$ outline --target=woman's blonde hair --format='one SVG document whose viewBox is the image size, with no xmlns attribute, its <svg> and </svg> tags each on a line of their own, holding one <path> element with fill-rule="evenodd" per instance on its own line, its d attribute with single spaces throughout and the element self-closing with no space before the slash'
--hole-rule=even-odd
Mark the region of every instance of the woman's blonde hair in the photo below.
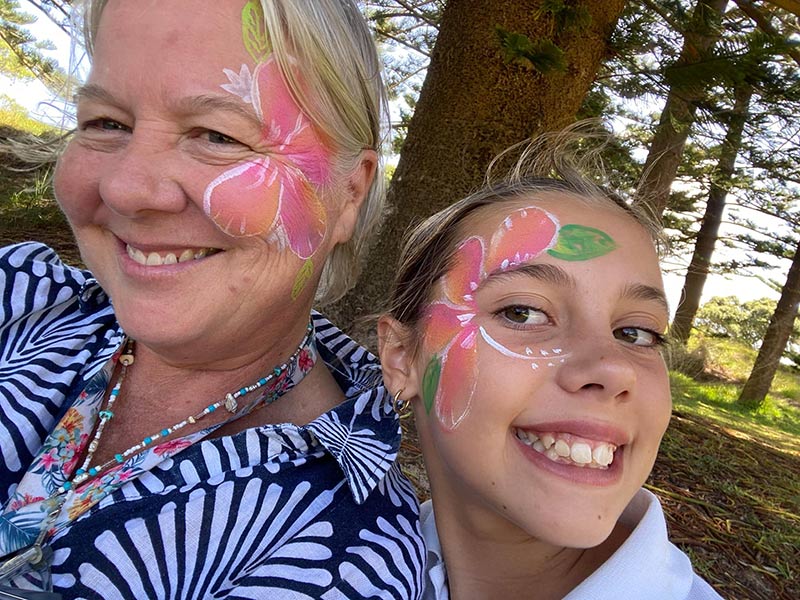
<svg viewBox="0 0 800 600">
<path fill-rule="evenodd" d="M 370 239 L 379 227 L 384 213 L 385 181 L 382 149 L 387 146 L 389 126 L 387 97 L 376 47 L 366 22 L 353 0 L 260 0 L 266 28 L 275 58 L 297 103 L 324 135 L 331 140 L 338 153 L 336 174 L 343 177 L 359 166 L 356 161 L 364 149 L 373 149 L 379 154 L 378 166 L 370 188 L 363 203 L 353 235 L 349 241 L 334 248 L 325 265 L 317 295 L 317 302 L 326 303 L 340 298 L 353 286 L 359 274 L 361 260 L 367 249 Z M 83 27 L 87 52 L 91 58 L 103 10 L 109 0 L 84 0 Z M 297 79 L 297 73 L 302 73 L 302 86 Z M 298 93 L 302 88 L 314 93 Z"/>
<path fill-rule="evenodd" d="M 478 190 L 431 216 L 414 227 L 405 237 L 386 313 L 403 323 L 418 342 L 418 325 L 430 300 L 435 285 L 451 268 L 459 244 L 465 236 L 462 225 L 469 216 L 486 207 L 523 198 L 532 199 L 547 193 L 559 192 L 588 205 L 616 206 L 630 216 L 633 226 L 641 226 L 649 233 L 658 250 L 662 244 L 660 223 L 646 209 L 646 203 L 633 204 L 625 199 L 623 194 L 608 187 L 601 156 L 612 137 L 593 119 L 578 122 L 559 132 L 546 134 L 513 146 L 494 159 L 489 167 L 484 185 Z M 513 163 L 510 169 L 502 169 L 509 162 Z"/>
</svg>

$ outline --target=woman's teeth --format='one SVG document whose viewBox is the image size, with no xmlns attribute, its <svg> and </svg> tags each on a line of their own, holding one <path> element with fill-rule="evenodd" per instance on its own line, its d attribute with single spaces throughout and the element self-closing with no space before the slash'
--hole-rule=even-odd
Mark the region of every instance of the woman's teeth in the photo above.
<svg viewBox="0 0 800 600">
<path fill-rule="evenodd" d="M 164 255 L 154 252 L 146 253 L 128 244 L 125 247 L 128 255 L 134 262 L 144 266 L 157 266 L 175 264 L 200 259 L 220 251 L 214 248 L 188 249 L 184 250 L 179 254 L 170 252 Z"/>
<path fill-rule="evenodd" d="M 554 462 L 598 469 L 606 469 L 612 463 L 617 446 L 611 443 L 585 439 L 566 433 L 542 433 L 538 434 L 520 429 L 514 429 L 515 436 L 521 441 Z"/>
</svg>

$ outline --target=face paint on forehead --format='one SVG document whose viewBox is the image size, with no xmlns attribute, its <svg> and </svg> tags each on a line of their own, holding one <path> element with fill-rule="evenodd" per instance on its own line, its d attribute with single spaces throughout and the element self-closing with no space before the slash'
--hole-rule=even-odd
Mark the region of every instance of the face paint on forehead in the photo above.
<svg viewBox="0 0 800 600">
<path fill-rule="evenodd" d="M 220 175 L 207 186 L 204 196 L 204 210 L 216 225 L 227 234 L 235 237 L 259 236 L 274 242 L 281 248 L 288 248 L 298 257 L 305 260 L 312 256 L 324 239 L 327 227 L 327 214 L 317 190 L 329 181 L 332 158 L 330 149 L 294 100 L 272 51 L 265 26 L 263 12 L 258 0 L 249 0 L 242 11 L 242 29 L 244 46 L 256 64 L 253 71 L 244 63 L 239 70 L 223 69 L 229 83 L 221 85 L 222 89 L 241 98 L 243 102 L 250 104 L 262 123 L 261 143 L 266 150 L 257 158 L 237 164 Z M 306 262 L 292 290 L 295 297 L 308 279 L 308 266 Z"/>
<path fill-rule="evenodd" d="M 441 280 L 442 297 L 428 307 L 424 320 L 424 348 L 431 356 L 423 378 L 423 400 L 427 413 L 433 410 L 441 426 L 448 431 L 453 431 L 469 413 L 478 377 L 478 353 L 480 347 L 487 347 L 509 358 L 529 362 L 533 371 L 544 365 L 551 367 L 564 363 L 571 354 L 559 348 L 533 350 L 526 346 L 524 354 L 511 350 L 493 338 L 484 327 L 476 324 L 474 319 L 479 309 L 473 296 L 490 274 L 507 271 L 537 258 L 545 253 L 556 258 L 571 261 L 588 260 L 611 252 L 615 247 L 614 240 L 603 231 L 579 225 L 560 225 L 555 216 L 535 205 L 513 211 L 505 217 L 487 245 L 482 237 L 472 236 L 459 243 L 453 266 Z"/>
</svg>

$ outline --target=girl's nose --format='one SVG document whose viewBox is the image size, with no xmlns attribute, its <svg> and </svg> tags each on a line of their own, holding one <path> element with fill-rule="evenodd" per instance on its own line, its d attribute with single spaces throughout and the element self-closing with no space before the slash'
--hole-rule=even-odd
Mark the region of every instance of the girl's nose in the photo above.
<svg viewBox="0 0 800 600">
<path fill-rule="evenodd" d="M 148 212 L 180 213 L 187 207 L 187 196 L 177 179 L 172 156 L 173 149 L 161 147 L 143 142 L 134 133 L 126 146 L 120 150 L 116 161 L 111 161 L 100 179 L 100 194 L 103 201 L 111 210 L 121 215 L 133 218 Z"/>
<path fill-rule="evenodd" d="M 571 354 L 559 368 L 557 376 L 559 385 L 568 392 L 585 394 L 598 399 L 627 400 L 634 388 L 637 377 L 635 365 L 630 360 L 620 342 L 609 334 L 608 338 L 597 336 L 589 338 L 585 336 L 573 343 Z"/>
</svg>

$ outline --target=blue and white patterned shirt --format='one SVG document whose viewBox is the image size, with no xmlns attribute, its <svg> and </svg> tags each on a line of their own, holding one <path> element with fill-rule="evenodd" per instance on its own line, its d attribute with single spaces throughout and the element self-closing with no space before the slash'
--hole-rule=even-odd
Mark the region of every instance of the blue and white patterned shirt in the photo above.
<svg viewBox="0 0 800 600">
<path fill-rule="evenodd" d="M 399 422 L 390 407 L 376 358 L 316 313 L 314 319 L 318 352 L 344 392 L 346 401 L 303 427 L 286 424 L 258 426 L 235 435 L 200 441 L 110 494 L 52 539 L 54 589 L 69 598 L 199 598 L 418 599 L 425 556 L 414 491 L 395 463 L 400 440 Z M 50 248 L 34 242 L 0 248 L 0 507 L 7 502 L 53 428 L 88 381 L 111 357 L 124 338 L 105 293 L 88 273 L 64 265 Z"/>
</svg>

